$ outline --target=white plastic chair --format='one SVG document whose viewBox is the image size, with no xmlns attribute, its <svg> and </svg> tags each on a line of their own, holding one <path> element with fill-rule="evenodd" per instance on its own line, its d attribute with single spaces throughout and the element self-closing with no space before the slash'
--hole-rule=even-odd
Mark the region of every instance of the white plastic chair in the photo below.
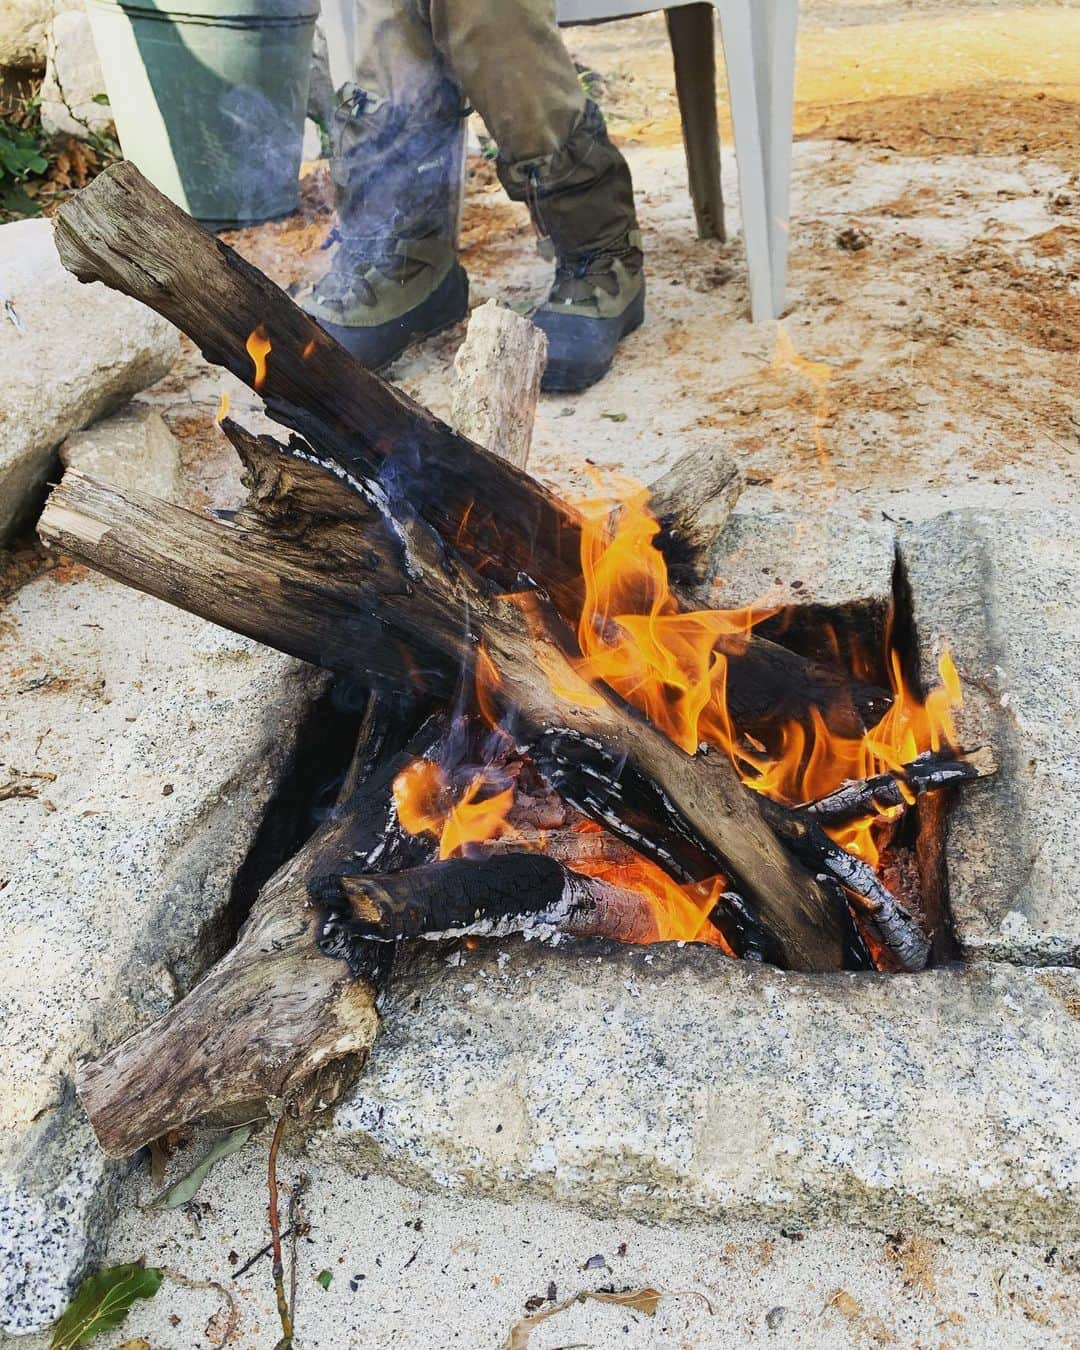
<svg viewBox="0 0 1080 1350">
<path fill-rule="evenodd" d="M 689 181 L 700 237 L 724 238 L 715 98 L 714 10 L 718 13 L 726 66 L 739 181 L 742 224 L 749 277 L 752 318 L 757 321 L 779 317 L 785 303 L 794 80 L 798 0 L 667 0 L 667 4 L 652 4 L 645 0 L 556 0 L 560 25 L 600 23 L 664 9 L 672 46 Z"/>
</svg>

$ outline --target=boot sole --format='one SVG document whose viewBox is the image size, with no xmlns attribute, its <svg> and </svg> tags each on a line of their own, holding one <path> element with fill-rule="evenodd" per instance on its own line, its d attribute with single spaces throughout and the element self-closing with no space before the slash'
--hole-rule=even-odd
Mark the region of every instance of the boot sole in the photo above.
<svg viewBox="0 0 1080 1350">
<path fill-rule="evenodd" d="M 456 325 L 468 315 L 469 283 L 467 273 L 456 262 L 439 286 L 419 305 L 397 319 L 382 325 L 368 327 L 340 325 L 318 319 L 320 326 L 367 368 L 377 372 L 384 371 L 411 347 Z M 393 344 L 381 352 L 377 361 L 371 360 L 372 346 L 384 335 Z"/>
<path fill-rule="evenodd" d="M 541 381 L 542 392 L 563 393 L 580 392 L 596 383 L 606 375 L 611 368 L 618 343 L 642 325 L 644 320 L 645 300 L 644 285 L 636 297 L 630 302 L 620 317 L 620 325 L 617 336 L 610 353 L 605 359 L 591 364 L 577 359 L 562 361 L 549 361 Z M 605 322 L 601 321 L 586 320 L 586 322 Z"/>
</svg>

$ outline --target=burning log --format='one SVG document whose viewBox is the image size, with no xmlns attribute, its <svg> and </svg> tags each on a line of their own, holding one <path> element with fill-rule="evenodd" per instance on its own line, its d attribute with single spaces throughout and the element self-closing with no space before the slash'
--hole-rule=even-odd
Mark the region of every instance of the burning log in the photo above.
<svg viewBox="0 0 1080 1350">
<path fill-rule="evenodd" d="M 390 942 L 412 937 L 439 939 L 470 935 L 499 937 L 514 933 L 544 936 L 559 933 L 582 937 L 606 937 L 629 942 L 649 941 L 656 936 L 656 924 L 645 896 L 576 872 L 544 853 L 501 851 L 486 857 L 448 860 L 380 876 L 334 875 L 316 879 L 310 886 L 311 897 L 324 908 L 323 930 L 332 941 L 360 939 Z"/>
<path fill-rule="evenodd" d="M 378 762 L 388 746 L 375 699 L 370 701 L 345 799 L 298 853 L 261 890 L 232 950 L 178 1003 L 159 1020 L 79 1071 L 75 1085 L 102 1147 L 110 1156 L 123 1157 L 170 1130 L 210 1112 L 259 1113 L 268 1099 L 282 1098 L 292 1114 L 303 1118 L 337 1099 L 366 1057 L 377 1031 L 376 995 L 383 964 L 375 947 L 370 962 L 357 965 L 358 944 L 349 944 L 349 960 L 331 959 L 320 941 L 320 915 L 307 898 L 309 881 L 334 867 L 362 866 L 368 871 L 423 862 L 427 845 L 399 831 L 393 817 L 390 788 L 394 776 L 416 753 L 425 753 L 439 734 L 437 725 L 423 729 L 404 752 Z"/>
<path fill-rule="evenodd" d="M 848 781 L 831 793 L 801 808 L 821 824 L 839 824 L 909 804 L 912 798 L 943 788 L 989 776 L 996 772 L 997 763 L 988 746 L 969 753 L 949 750 L 927 751 L 895 772 L 879 774 L 866 779 Z"/>
<path fill-rule="evenodd" d="M 356 361 L 268 279 L 155 190 L 129 162 L 111 167 L 61 207 L 56 220 L 57 248 L 66 266 L 83 281 L 99 280 L 151 306 L 190 336 L 207 357 L 259 390 L 273 419 L 295 430 L 352 475 L 378 484 L 385 500 L 398 509 L 402 499 L 480 573 L 508 591 L 533 583 L 548 595 L 565 622 L 575 623 L 581 604 L 580 522 L 575 512 L 524 472 L 466 439 Z M 822 711 L 836 733 L 855 737 L 877 722 L 889 705 L 889 694 L 751 634 L 718 638 L 717 646 L 728 658 L 727 699 L 739 727 L 761 739 L 777 721 L 806 717 L 811 706 Z M 256 366 L 246 352 L 247 339 L 258 328 L 271 344 L 270 357 Z"/>
<path fill-rule="evenodd" d="M 483 634 L 484 668 L 499 672 L 490 696 L 551 783 L 572 805 L 609 828 L 679 881 L 701 881 L 723 872 L 774 938 L 782 963 L 801 969 L 837 969 L 842 963 L 846 917 L 829 893 L 795 863 L 764 822 L 724 754 L 688 755 L 633 710 L 577 674 L 565 654 L 556 622 L 538 602 L 523 608 L 511 598 L 490 595 L 420 521 L 404 517 L 383 522 L 356 482 L 294 446 L 292 454 L 268 438 L 252 439 L 230 428 L 256 485 L 248 504 L 229 526 L 133 493 L 124 493 L 70 473 L 52 496 L 40 523 L 42 537 L 110 575 L 286 650 L 340 670 L 365 671 L 378 637 L 392 653 L 417 648 L 442 655 L 442 667 L 474 672 Z M 334 621 L 314 620 L 317 643 L 301 622 L 317 606 Z"/>
<path fill-rule="evenodd" d="M 845 890 L 861 919 L 893 955 L 902 970 L 913 972 L 924 969 L 930 956 L 930 941 L 917 922 L 882 883 L 872 867 L 834 842 L 805 810 L 786 807 L 766 799 L 763 812 L 779 838 L 783 839 L 807 867 L 824 873 Z"/>
</svg>

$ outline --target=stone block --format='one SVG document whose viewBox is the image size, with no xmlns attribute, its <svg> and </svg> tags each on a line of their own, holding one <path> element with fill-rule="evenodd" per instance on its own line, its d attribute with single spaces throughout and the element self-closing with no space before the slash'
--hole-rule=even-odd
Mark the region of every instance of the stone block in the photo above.
<svg viewBox="0 0 1080 1350">
<path fill-rule="evenodd" d="M 5 390 L 0 416 L 0 544 L 35 510 L 58 445 L 69 433 L 94 421 L 167 373 L 179 352 L 178 335 L 172 326 L 149 309 L 99 283 L 84 286 L 62 267 L 53 244 L 51 224 L 45 220 L 28 220 L 0 226 L 0 384 Z"/>
<path fill-rule="evenodd" d="M 760 513 L 734 512 L 718 536 L 710 558 L 710 604 L 723 609 L 784 606 L 786 612 L 764 622 L 756 630 L 815 658 L 835 660 L 835 648 L 824 629 L 830 624 L 841 640 L 857 634 L 878 653 L 883 645 L 892 596 L 896 541 L 894 527 L 879 517 L 868 519 L 837 509 L 817 513 L 781 510 Z"/>
<path fill-rule="evenodd" d="M 512 1200 L 543 1199 L 604 1215 L 671 1223 L 749 1220 L 814 1225 L 844 1221 L 887 1229 L 930 1224 L 967 1233 L 1064 1242 L 1080 1237 L 1080 1118 L 1075 1109 L 1075 1063 L 1080 1050 L 1080 972 L 994 965 L 939 970 L 911 976 L 794 974 L 726 959 L 702 947 L 543 949 L 509 942 L 460 955 L 461 965 L 403 975 L 385 1011 L 385 1023 L 365 1071 L 326 1129 L 313 1130 L 308 1148 L 361 1171 L 381 1167 L 405 1182 Z"/>
<path fill-rule="evenodd" d="M 17 591 L 0 616 L 0 780 L 31 791 L 0 802 L 0 1076 L 5 1086 L 0 1103 L 0 1328 L 19 1332 L 46 1325 L 62 1310 L 72 1286 L 99 1251 L 109 1214 L 115 1170 L 105 1166 L 72 1090 L 73 1069 L 163 1013 L 230 940 L 225 917 L 237 871 L 247 855 L 270 800 L 292 765 L 298 727 L 325 678 L 318 671 L 103 578 L 63 566 Z"/>
<path fill-rule="evenodd" d="M 67 136 L 85 140 L 91 133 L 103 133 L 111 127 L 113 115 L 109 103 L 100 101 L 107 92 L 89 18 L 82 8 L 58 13 L 49 26 L 46 67 L 40 94 L 42 128 L 49 136 Z"/>
<path fill-rule="evenodd" d="M 899 548 L 908 579 L 925 678 L 933 679 L 942 646 L 947 642 L 961 677 L 965 705 L 957 716 L 957 734 L 963 746 L 992 745 L 1000 766 L 996 776 L 961 792 L 944 826 L 950 904 L 961 949 L 970 956 L 1045 965 L 1080 963 L 1080 752 L 1080 616 L 1080 515 L 1059 509 L 1036 511 L 956 511 L 903 529 Z"/>
<path fill-rule="evenodd" d="M 180 505 L 187 505 L 188 497 L 182 473 L 179 442 L 156 409 L 147 404 L 134 401 L 115 413 L 68 437 L 60 446 L 59 457 L 64 466 L 109 483 L 123 490 L 134 489 Z"/>
</svg>

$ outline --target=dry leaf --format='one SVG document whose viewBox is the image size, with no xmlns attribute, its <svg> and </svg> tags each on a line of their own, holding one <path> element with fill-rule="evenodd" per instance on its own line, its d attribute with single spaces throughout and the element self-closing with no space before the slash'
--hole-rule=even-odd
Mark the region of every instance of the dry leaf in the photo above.
<svg viewBox="0 0 1080 1350">
<path fill-rule="evenodd" d="M 511 1329 L 503 1350 L 526 1350 L 531 1333 L 539 1323 L 566 1310 L 575 1304 L 593 1301 L 633 1308 L 650 1316 L 655 1316 L 661 1297 L 668 1295 L 675 1297 L 688 1296 L 702 1299 L 711 1315 L 713 1310 L 709 1301 L 701 1292 L 690 1290 L 662 1291 L 652 1287 L 645 1287 L 617 1293 L 590 1291 L 581 1291 L 551 1308 L 536 1313 L 519 1320 Z"/>
<path fill-rule="evenodd" d="M 126 1340 L 115 1348 L 117 1350 L 153 1350 L 150 1342 L 141 1337 Z"/>
</svg>

